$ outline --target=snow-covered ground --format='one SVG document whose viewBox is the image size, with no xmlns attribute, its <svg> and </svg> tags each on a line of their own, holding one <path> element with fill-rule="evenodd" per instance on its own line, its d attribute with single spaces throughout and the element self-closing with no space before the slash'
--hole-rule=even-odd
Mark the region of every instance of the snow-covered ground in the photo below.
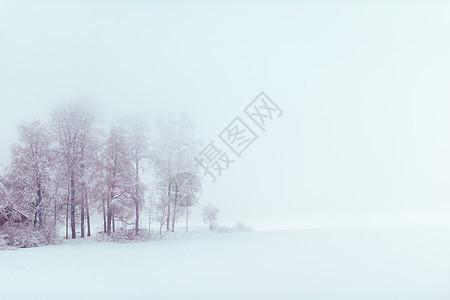
<svg viewBox="0 0 450 300">
<path fill-rule="evenodd" d="M 188 235 L 181 234 L 162 240 L 131 244 L 97 243 L 93 240 L 83 240 L 68 241 L 64 245 L 0 252 L 0 299 L 10 300 L 17 299 L 79 299 L 259 299 L 450 299 L 450 232 L 442 230 L 427 231 L 413 230 L 351 229 L 306 229 L 302 230 L 240 232 L 236 233 L 192 233 Z"/>
</svg>

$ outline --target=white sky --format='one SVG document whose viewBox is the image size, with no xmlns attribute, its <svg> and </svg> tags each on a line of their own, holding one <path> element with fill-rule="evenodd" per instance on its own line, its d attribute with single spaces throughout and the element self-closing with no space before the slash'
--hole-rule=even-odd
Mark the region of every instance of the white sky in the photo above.
<svg viewBox="0 0 450 300">
<path fill-rule="evenodd" d="M 74 97 L 86 97 L 97 103 L 106 120 L 123 115 L 146 113 L 152 121 L 162 113 L 187 109 L 198 126 L 198 135 L 206 143 L 214 139 L 260 91 L 265 91 L 285 112 L 281 118 L 270 124 L 269 128 L 215 184 L 205 182 L 201 205 L 211 203 L 220 208 L 223 223 L 240 219 L 260 228 L 308 226 L 362 226 L 398 224 L 398 220 L 421 225 L 444 222 L 450 215 L 450 3 L 446 1 L 230 1 L 226 4 L 214 4 L 208 1 L 71 1 L 0 1 L 0 164 L 8 161 L 10 144 L 16 140 L 16 127 L 19 122 L 48 118 L 48 113 L 58 102 Z"/>
</svg>

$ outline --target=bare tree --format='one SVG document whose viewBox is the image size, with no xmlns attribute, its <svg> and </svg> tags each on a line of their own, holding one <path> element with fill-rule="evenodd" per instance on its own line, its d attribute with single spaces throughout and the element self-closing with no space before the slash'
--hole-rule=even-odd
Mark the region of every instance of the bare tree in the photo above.
<svg viewBox="0 0 450 300">
<path fill-rule="evenodd" d="M 159 225 L 159 234 L 161 235 L 162 234 L 162 230 L 167 221 L 168 220 L 167 215 L 169 211 L 167 206 L 169 205 L 168 197 L 165 183 L 161 182 L 157 185 L 156 195 L 156 199 L 152 199 L 150 204 L 152 208 L 153 206 L 152 213 L 154 215 L 150 216 L 153 217 L 158 221 Z"/>
<path fill-rule="evenodd" d="M 58 153 L 63 160 L 66 171 L 66 177 L 69 183 L 70 197 L 69 196 L 71 235 L 72 239 L 76 239 L 76 210 L 77 200 L 79 200 L 81 207 L 81 236 L 84 237 L 85 189 L 83 177 L 85 170 L 85 157 L 87 146 L 95 137 L 95 127 L 97 120 L 96 116 L 92 108 L 88 107 L 87 104 L 80 101 L 71 101 L 58 106 L 52 113 L 52 132 L 57 144 L 57 149 Z"/>
<path fill-rule="evenodd" d="M 129 218 L 130 207 L 133 202 L 130 198 L 131 196 L 130 192 L 133 185 L 133 179 L 134 175 L 131 161 L 127 146 L 125 133 L 123 127 L 119 125 L 112 125 L 108 138 L 105 143 L 102 155 L 102 160 L 105 168 L 106 178 L 107 194 L 105 198 L 106 224 L 106 230 L 108 235 L 115 231 L 115 219 L 125 220 Z"/>
<path fill-rule="evenodd" d="M 144 201 L 144 193 L 145 187 L 141 180 L 141 172 L 144 171 L 144 164 L 149 158 L 150 152 L 149 145 L 148 128 L 143 117 L 136 117 L 127 121 L 127 140 L 134 173 L 133 184 L 133 188 L 131 191 L 131 196 L 133 200 L 135 208 L 135 234 L 139 235 L 139 229 L 140 211 Z"/>
<path fill-rule="evenodd" d="M 180 215 L 178 208 L 179 197 L 178 185 L 174 184 L 176 176 L 182 173 L 196 173 L 195 155 L 199 152 L 198 147 L 199 143 L 194 137 L 195 125 L 186 112 L 178 114 L 169 114 L 159 119 L 157 125 L 161 137 L 153 144 L 152 159 L 155 165 L 155 170 L 156 176 L 166 187 L 167 192 L 165 197 L 161 198 L 167 201 L 165 207 L 167 207 L 166 222 L 166 229 L 173 232 L 175 228 L 175 222 Z"/>
<path fill-rule="evenodd" d="M 12 157 L 10 178 L 12 179 L 13 196 L 21 209 L 33 214 L 34 218 L 33 224 L 43 226 L 45 210 L 50 204 L 50 187 L 51 153 L 49 136 L 47 132 L 46 127 L 39 122 L 35 121 L 28 124 L 23 124 L 18 127 L 19 135 L 19 143 L 12 146 Z"/>
<path fill-rule="evenodd" d="M 219 209 L 209 204 L 208 206 L 203 207 L 203 211 L 202 215 L 204 223 L 209 225 L 210 230 L 212 230 L 217 220 L 217 216 L 219 212 Z"/>
</svg>

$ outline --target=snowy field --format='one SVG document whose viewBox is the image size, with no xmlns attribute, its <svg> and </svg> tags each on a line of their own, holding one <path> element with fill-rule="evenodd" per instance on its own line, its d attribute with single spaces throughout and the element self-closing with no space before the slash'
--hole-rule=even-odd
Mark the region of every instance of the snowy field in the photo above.
<svg viewBox="0 0 450 300">
<path fill-rule="evenodd" d="M 0 298 L 5 300 L 22 299 L 181 299 L 389 299 L 450 299 L 450 231 L 440 231 L 353 229 L 307 229 L 286 231 L 262 231 L 231 233 L 202 233 L 178 234 L 159 241 L 126 244 L 98 243 L 93 240 L 83 240 L 68 241 L 64 245 L 0 252 Z"/>
</svg>

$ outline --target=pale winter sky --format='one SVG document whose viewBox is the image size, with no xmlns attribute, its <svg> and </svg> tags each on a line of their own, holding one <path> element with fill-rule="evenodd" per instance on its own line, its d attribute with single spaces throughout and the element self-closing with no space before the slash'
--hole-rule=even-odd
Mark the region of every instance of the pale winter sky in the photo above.
<svg viewBox="0 0 450 300">
<path fill-rule="evenodd" d="M 215 184 L 205 181 L 200 205 L 211 203 L 220 208 L 223 223 L 241 220 L 258 228 L 286 228 L 302 226 L 359 226 L 440 225 L 450 217 L 450 3 L 446 1 L 232 1 L 220 4 L 207 1 L 10 1 L 0 0 L 0 164 L 8 162 L 10 145 L 15 141 L 17 123 L 34 119 L 47 120 L 49 111 L 59 102 L 75 97 L 89 98 L 103 112 L 106 120 L 125 115 L 147 114 L 152 123 L 161 113 L 187 110 L 198 125 L 198 136 L 206 143 L 218 140 L 217 136 L 243 109 L 261 91 L 265 91 L 284 111 L 284 115 L 269 124 L 267 132 L 259 137 Z"/>
</svg>

